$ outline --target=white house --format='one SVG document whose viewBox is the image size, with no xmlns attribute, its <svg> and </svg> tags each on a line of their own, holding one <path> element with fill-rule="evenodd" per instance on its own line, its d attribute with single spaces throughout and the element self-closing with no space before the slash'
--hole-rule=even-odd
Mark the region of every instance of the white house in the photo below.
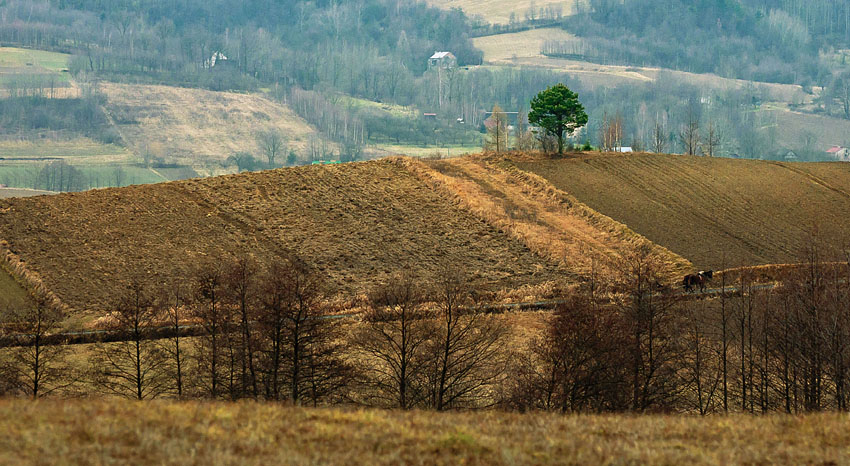
<svg viewBox="0 0 850 466">
<path fill-rule="evenodd" d="M 457 65 L 457 59 L 451 52 L 447 52 L 436 52 L 429 58 L 428 63 L 428 69 L 454 69 Z"/>
<path fill-rule="evenodd" d="M 825 152 L 833 158 L 839 161 L 850 161 L 850 152 L 848 149 L 841 146 L 833 146 Z"/>
</svg>

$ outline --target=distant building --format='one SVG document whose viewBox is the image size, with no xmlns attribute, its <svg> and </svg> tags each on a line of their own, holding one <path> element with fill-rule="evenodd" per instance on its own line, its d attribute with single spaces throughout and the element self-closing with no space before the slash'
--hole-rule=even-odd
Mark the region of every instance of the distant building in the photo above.
<svg viewBox="0 0 850 466">
<path fill-rule="evenodd" d="M 850 152 L 848 152 L 848 149 L 841 146 L 834 146 L 829 149 L 826 152 L 829 156 L 839 161 L 850 161 Z"/>
<path fill-rule="evenodd" d="M 780 154 L 783 160 L 788 161 L 796 161 L 800 160 L 796 152 L 792 150 L 788 150 L 784 151 L 781 151 Z"/>
<path fill-rule="evenodd" d="M 222 53 L 216 50 L 211 56 L 205 63 L 206 68 L 210 69 L 214 69 L 222 70 L 237 66 L 235 62 L 228 59 L 229 58 Z"/>
<path fill-rule="evenodd" d="M 428 69 L 453 69 L 457 67 L 457 58 L 450 52 L 436 52 L 428 59 Z"/>
<path fill-rule="evenodd" d="M 627 153 L 633 153 L 633 151 L 632 147 L 626 146 L 622 146 L 620 147 L 614 148 L 614 152 Z"/>
</svg>

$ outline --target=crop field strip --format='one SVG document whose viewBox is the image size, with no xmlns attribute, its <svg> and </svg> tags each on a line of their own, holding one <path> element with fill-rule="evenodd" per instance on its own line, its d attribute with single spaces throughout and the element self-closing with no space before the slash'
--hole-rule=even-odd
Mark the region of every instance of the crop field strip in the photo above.
<svg viewBox="0 0 850 466">
<path fill-rule="evenodd" d="M 846 189 L 850 181 L 850 173 L 840 164 L 794 164 L 642 154 L 625 156 L 613 155 L 584 156 L 570 160 L 525 162 L 517 164 L 522 168 L 543 175 L 556 186 L 572 194 L 598 211 L 626 224 L 637 232 L 693 261 L 698 267 L 719 268 L 725 266 L 796 262 L 810 230 L 816 224 L 826 243 L 841 248 L 850 228 L 845 220 L 850 213 L 850 202 Z"/>
<path fill-rule="evenodd" d="M 63 302 L 77 312 L 109 309 L 132 277 L 139 276 L 161 285 L 188 278 L 199 267 L 245 253 L 264 260 L 294 252 L 328 275 L 332 283 L 349 295 L 361 293 L 393 273 L 408 269 L 424 278 L 435 275 L 447 260 L 465 268 L 479 284 L 495 291 L 562 280 L 564 273 L 557 265 L 535 255 L 524 245 L 467 212 L 411 174 L 397 159 L 332 166 L 308 167 L 62 195 L 0 201 L 0 237 L 9 242 L 9 247 Z"/>
<path fill-rule="evenodd" d="M 456 197 L 472 212 L 523 242 L 540 255 L 561 263 L 562 267 L 577 277 L 588 274 L 594 265 L 602 267 L 612 266 L 637 245 L 649 244 L 667 267 L 666 275 L 671 278 L 690 268 L 688 261 L 665 249 L 651 243 L 625 226 L 589 208 L 570 195 L 555 188 L 544 179 L 517 169 L 505 160 L 476 156 L 431 163 L 432 171 L 416 170 L 425 179 L 429 179 Z"/>
</svg>

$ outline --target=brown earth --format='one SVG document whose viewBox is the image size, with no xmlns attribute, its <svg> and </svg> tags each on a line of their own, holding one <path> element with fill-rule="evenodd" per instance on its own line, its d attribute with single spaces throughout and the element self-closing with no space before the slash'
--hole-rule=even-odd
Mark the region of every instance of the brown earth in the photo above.
<svg viewBox="0 0 850 466">
<path fill-rule="evenodd" d="M 533 253 L 527 246 L 460 207 L 448 195 L 438 192 L 416 177 L 401 159 L 328 166 L 313 166 L 150 185 L 0 201 L 0 238 L 21 263 L 26 275 L 37 278 L 73 310 L 109 308 L 130 278 L 139 275 L 159 284 L 186 280 L 203 264 L 220 263 L 237 254 L 250 254 L 264 261 L 294 252 L 323 272 L 347 295 L 357 295 L 396 271 L 411 270 L 425 279 L 437 273 L 447 260 L 464 268 L 483 286 L 495 291 L 556 282 L 563 278 L 556 264 Z"/>
<path fill-rule="evenodd" d="M 819 240 L 834 248 L 847 247 L 850 231 L 850 166 L 838 163 L 806 164 L 647 154 L 611 155 L 593 154 L 558 160 L 543 160 L 517 163 L 519 167 L 543 176 L 558 188 L 571 194 L 592 208 L 620 222 L 654 242 L 690 260 L 699 268 L 724 268 L 736 266 L 800 262 L 803 248 L 810 242 L 812 228 L 817 228 Z"/>
</svg>

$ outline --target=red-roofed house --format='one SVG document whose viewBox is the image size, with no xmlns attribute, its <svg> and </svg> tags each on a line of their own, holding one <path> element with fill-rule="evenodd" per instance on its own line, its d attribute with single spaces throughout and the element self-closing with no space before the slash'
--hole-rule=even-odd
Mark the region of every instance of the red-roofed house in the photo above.
<svg viewBox="0 0 850 466">
<path fill-rule="evenodd" d="M 846 148 L 839 146 L 834 146 L 829 149 L 826 152 L 828 155 L 839 161 L 850 161 L 850 151 Z"/>
</svg>

